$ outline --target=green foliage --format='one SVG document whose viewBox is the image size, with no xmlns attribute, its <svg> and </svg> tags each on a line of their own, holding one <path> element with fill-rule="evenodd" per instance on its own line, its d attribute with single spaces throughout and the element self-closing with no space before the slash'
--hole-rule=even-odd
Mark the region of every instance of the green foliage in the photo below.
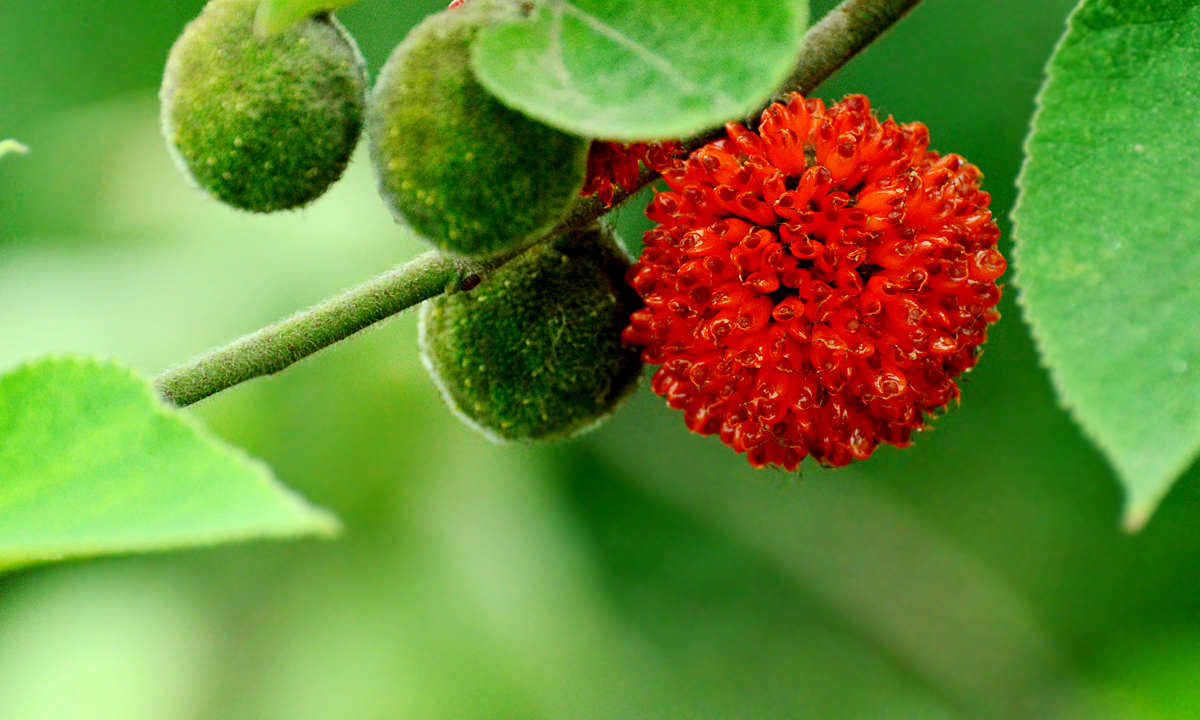
<svg viewBox="0 0 1200 720">
<path fill-rule="evenodd" d="M 276 483 L 267 468 L 219 442 L 156 399 L 149 385 L 121 367 L 95 361 L 50 359 L 27 364 L 0 378 L 0 569 L 44 561 L 125 552 L 158 550 L 268 536 L 280 537 L 333 532 L 337 521 Z"/>
<path fill-rule="evenodd" d="M 253 25 L 257 0 L 211 0 L 200 16 L 189 25 L 170 52 L 161 90 L 163 131 L 181 166 L 199 187 L 232 206 L 255 212 L 269 212 L 303 206 L 320 196 L 342 174 L 360 135 L 367 82 L 363 61 L 352 39 L 332 17 L 311 18 L 274 37 L 264 38 L 254 32 Z"/>
<path fill-rule="evenodd" d="M 276 35 L 289 29 L 301 21 L 318 13 L 332 11 L 349 4 L 355 0 L 259 0 L 255 21 L 255 29 L 261 35 Z"/>
<path fill-rule="evenodd" d="M 640 300 L 623 281 L 630 262 L 609 231 L 596 227 L 568 234 L 551 245 L 537 246 L 497 270 L 472 289 L 442 296 L 423 304 L 421 316 L 421 350 L 427 365 L 455 414 L 498 441 L 548 440 L 563 439 L 599 423 L 634 389 L 642 366 L 637 350 L 621 344 L 620 334 Z"/>
<path fill-rule="evenodd" d="M 781 84 L 795 64 L 807 18 L 807 0 L 649 0 L 635 3 L 618 0 L 550 0 L 536 5 L 529 18 L 501 23 L 484 31 L 474 47 L 473 63 L 480 81 L 506 104 L 571 133 L 615 140 L 640 140 L 684 137 L 744 116 L 762 104 Z"/>
<path fill-rule="evenodd" d="M 471 44 L 480 29 L 512 13 L 511 4 L 502 0 L 472 0 L 464 6 L 432 16 L 412 30 L 381 71 L 367 118 L 373 157 L 383 196 L 396 215 L 445 251 L 476 256 L 501 252 L 524 244 L 529 237 L 557 222 L 584 183 L 588 141 L 550 128 L 502 105 L 477 84 L 468 61 Z"/>
<path fill-rule="evenodd" d="M 1155 0 L 1086 0 L 1072 16 L 1068 32 L 1051 62 L 1020 182 L 1022 194 L 1017 210 L 1018 274 L 1022 305 L 1063 402 L 1108 457 L 1126 486 L 1126 523 L 1134 528 L 1144 523 L 1177 476 L 1192 463 L 1200 449 L 1200 335 L 1195 330 L 1200 304 L 1200 219 L 1195 210 L 1200 204 L 1200 127 L 1197 123 L 1197 75 L 1200 70 L 1200 1 L 1162 3 Z"/>
<path fill-rule="evenodd" d="M 451 418 L 413 350 L 416 318 L 408 314 L 279 374 L 206 400 L 195 410 L 216 433 L 269 462 L 287 482 L 343 518 L 348 530 L 338 542 L 266 543 L 39 568 L 0 579 L 0 717 L 32 720 L 421 718 L 425 720 L 611 718 L 890 720 L 1191 718 L 1197 716 L 1200 574 L 1200 464 L 1187 472 L 1142 534 L 1127 537 L 1114 526 L 1121 498 L 1103 459 L 1061 410 L 1009 291 L 981 362 L 963 384 L 963 403 L 907 450 L 885 448 L 868 461 L 835 471 L 806 466 L 804 477 L 753 470 L 716 440 L 692 435 L 645 387 L 599 430 L 569 443 L 534 447 L 497 447 Z M 64 15 L 47 3 L 0 3 L 0 130 L 32 145 L 31 157 L 1 160 L 0 366 L 52 350 L 120 355 L 138 367 L 156 370 L 322 299 L 423 250 L 379 204 L 364 156 L 323 200 L 300 214 L 238 215 L 187 190 L 166 157 L 153 119 L 153 76 L 182 19 L 179 3 L 81 0 Z M 940 151 L 960 152 L 983 169 L 1004 232 L 1036 84 L 1073 0 L 928 1 L 822 87 L 824 99 L 866 91 L 881 112 L 931 125 Z M 443 1 L 365 0 L 339 13 L 377 68 L 416 14 L 442 9 Z M 618 214 L 623 236 L 633 241 L 645 227 L 637 199 Z M 95 27 L 122 27 L 121 44 Z"/>
</svg>

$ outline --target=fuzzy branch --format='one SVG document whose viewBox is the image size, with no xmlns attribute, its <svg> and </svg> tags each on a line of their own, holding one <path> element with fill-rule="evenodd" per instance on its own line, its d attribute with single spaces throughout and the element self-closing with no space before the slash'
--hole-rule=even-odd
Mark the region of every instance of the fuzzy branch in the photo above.
<svg viewBox="0 0 1200 720">
<path fill-rule="evenodd" d="M 154 384 L 165 399 L 178 406 L 186 406 L 251 379 L 279 372 L 297 361 L 441 293 L 481 269 L 445 258 L 431 251 L 341 295 L 159 375 Z M 921 0 L 846 0 L 807 32 L 804 48 L 789 80 L 780 88 L 779 94 L 810 92 L 918 4 Z M 576 200 L 559 224 L 545 235 L 543 241 L 594 221 L 658 178 L 658 174 L 646 169 L 633 190 L 616 194 L 609 209 L 593 197 Z M 692 151 L 722 133 L 721 129 L 685 141 L 685 149 Z"/>
<path fill-rule="evenodd" d="M 375 279 L 363 283 L 338 296 L 240 339 L 224 347 L 161 374 L 155 380 L 156 387 L 167 400 L 178 406 L 186 406 L 253 378 L 275 373 L 316 352 L 442 292 L 451 284 L 477 270 L 446 258 L 435 252 L 428 252 Z"/>
</svg>

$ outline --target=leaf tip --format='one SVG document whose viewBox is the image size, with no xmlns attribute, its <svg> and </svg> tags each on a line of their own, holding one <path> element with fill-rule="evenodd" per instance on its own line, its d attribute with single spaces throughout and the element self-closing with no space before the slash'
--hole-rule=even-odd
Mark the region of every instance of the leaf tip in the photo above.
<svg viewBox="0 0 1200 720">
<path fill-rule="evenodd" d="M 1127 487 L 1121 522 L 1122 529 L 1127 533 L 1133 534 L 1142 531 L 1157 509 L 1165 493 L 1165 489 L 1161 492 L 1140 492 L 1132 487 Z"/>
<path fill-rule="evenodd" d="M 261 481 L 277 499 L 278 512 L 274 520 L 260 528 L 259 535 L 263 537 L 285 538 L 310 537 L 332 539 L 341 535 L 344 527 L 339 517 L 331 511 L 312 503 L 302 494 L 279 480 L 270 466 L 261 460 L 251 457 L 241 449 L 209 436 L 207 430 L 200 426 L 192 425 L 196 432 L 227 453 L 235 456 L 248 465 L 256 468 Z M 253 539 L 255 535 L 249 535 L 243 539 Z"/>
<path fill-rule="evenodd" d="M 0 140 L 0 158 L 9 153 L 20 154 L 25 154 L 29 152 L 29 148 L 15 140 L 9 139 L 4 140 Z"/>
<path fill-rule="evenodd" d="M 306 534 L 328 539 L 336 538 L 342 534 L 344 527 L 340 519 L 333 512 L 309 504 L 304 502 L 306 527 L 301 531 Z"/>
<path fill-rule="evenodd" d="M 1177 463 L 1169 464 L 1146 463 L 1144 454 L 1139 464 L 1138 458 L 1123 457 L 1106 449 L 1117 472 L 1117 476 L 1124 491 L 1124 503 L 1122 512 L 1121 527 L 1128 533 L 1139 533 L 1153 516 L 1173 486 L 1194 461 L 1196 453 L 1191 451 Z"/>
<path fill-rule="evenodd" d="M 1139 533 L 1144 527 L 1148 521 L 1154 509 L 1142 506 L 1126 505 L 1121 522 L 1121 527 L 1126 533 L 1133 534 Z"/>
</svg>

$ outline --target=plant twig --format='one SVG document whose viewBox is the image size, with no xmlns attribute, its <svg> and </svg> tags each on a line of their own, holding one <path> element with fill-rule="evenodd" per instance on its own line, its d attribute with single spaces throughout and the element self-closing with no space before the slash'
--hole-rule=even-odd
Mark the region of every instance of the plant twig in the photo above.
<svg viewBox="0 0 1200 720">
<path fill-rule="evenodd" d="M 779 95 L 797 92 L 808 94 L 875 40 L 918 4 L 922 0 L 845 0 L 806 33 L 804 50 L 792 74 L 779 91 Z"/>
<path fill-rule="evenodd" d="M 177 406 L 186 406 L 253 378 L 275 373 L 316 352 L 442 292 L 450 285 L 473 273 L 477 269 L 444 257 L 436 252 L 428 252 L 342 294 L 182 365 L 166 371 L 155 379 L 155 385 L 163 397 Z"/>
<path fill-rule="evenodd" d="M 166 401 L 184 407 L 250 379 L 279 372 L 297 361 L 400 312 L 444 292 L 446 288 L 480 269 L 429 252 L 341 295 L 159 375 L 154 383 Z M 795 70 L 778 94 L 809 93 L 918 4 L 921 0 L 846 0 L 808 31 Z M 561 222 L 540 239 L 549 239 L 593 222 L 655 180 L 659 174 L 644 169 L 633 189 L 615 194 L 610 208 L 593 197 L 579 199 L 570 207 Z M 692 151 L 724 132 L 720 129 L 685 141 L 685 149 Z"/>
</svg>

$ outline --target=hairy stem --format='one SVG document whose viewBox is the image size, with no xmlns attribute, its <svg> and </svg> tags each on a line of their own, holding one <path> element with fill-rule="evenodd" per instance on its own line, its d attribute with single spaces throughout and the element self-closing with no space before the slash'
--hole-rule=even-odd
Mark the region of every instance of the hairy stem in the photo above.
<svg viewBox="0 0 1200 720">
<path fill-rule="evenodd" d="M 473 268 L 446 258 L 435 252 L 428 252 L 340 295 L 189 362 L 164 372 L 155 379 L 155 385 L 164 398 L 178 406 L 186 406 L 253 378 L 275 373 L 316 352 L 442 292 L 451 284 L 474 272 Z"/>
<path fill-rule="evenodd" d="M 845 0 L 806 33 L 804 50 L 792 74 L 781 88 L 779 95 L 795 92 L 808 94 L 917 5 L 922 0 Z"/>
<path fill-rule="evenodd" d="M 186 406 L 248 380 L 281 371 L 297 361 L 419 303 L 436 296 L 480 268 L 464 264 L 429 252 L 341 295 L 159 375 L 154 384 L 165 399 L 178 406 Z M 921 0 L 846 0 L 810 29 L 794 72 L 779 91 L 779 95 L 795 92 L 808 93 L 892 26 Z M 562 221 L 540 240 L 546 240 L 593 222 L 658 178 L 658 173 L 644 169 L 634 189 L 615 194 L 611 208 L 594 198 L 580 198 L 569 208 Z M 720 129 L 685 141 L 684 146 L 690 152 L 720 135 L 724 130 Z"/>
</svg>

